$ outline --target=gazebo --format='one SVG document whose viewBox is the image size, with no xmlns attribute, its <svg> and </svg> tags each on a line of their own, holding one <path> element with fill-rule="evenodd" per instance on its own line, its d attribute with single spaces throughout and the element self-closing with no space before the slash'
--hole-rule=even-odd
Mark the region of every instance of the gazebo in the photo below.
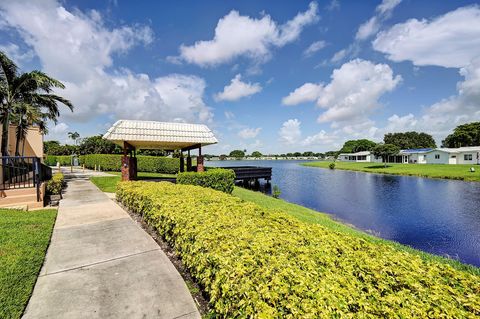
<svg viewBox="0 0 480 319">
<path fill-rule="evenodd" d="M 122 180 L 131 180 L 136 179 L 137 171 L 137 166 L 136 151 L 140 149 L 159 149 L 169 151 L 180 150 L 180 172 L 184 171 L 184 161 L 183 152 L 188 152 L 187 157 L 187 171 L 192 170 L 192 163 L 190 155 L 191 150 L 198 149 L 197 166 L 197 171 L 200 172 L 204 170 L 204 160 L 202 154 L 202 146 L 214 144 L 218 142 L 213 133 L 206 125 L 200 124 L 132 120 L 118 120 L 106 133 L 103 138 L 111 141 L 123 148 L 122 167 Z"/>
</svg>

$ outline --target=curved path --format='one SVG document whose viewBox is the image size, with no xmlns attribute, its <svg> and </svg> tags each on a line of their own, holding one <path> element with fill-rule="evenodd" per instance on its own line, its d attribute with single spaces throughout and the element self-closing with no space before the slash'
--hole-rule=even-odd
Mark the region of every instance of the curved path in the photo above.
<svg viewBox="0 0 480 319">
<path fill-rule="evenodd" d="M 68 187 L 60 204 L 58 214 L 51 241 L 44 264 L 23 318 L 201 318 L 199 313 L 183 279 L 154 240 L 135 223 L 126 212 L 110 199 L 88 180 L 88 174 L 78 172 L 67 174 Z"/>
</svg>

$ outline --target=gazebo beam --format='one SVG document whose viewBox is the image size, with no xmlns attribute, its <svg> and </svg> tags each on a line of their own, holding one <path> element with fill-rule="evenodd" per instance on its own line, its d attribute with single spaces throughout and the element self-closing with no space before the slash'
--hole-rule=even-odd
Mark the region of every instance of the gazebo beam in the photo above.
<svg viewBox="0 0 480 319">
<path fill-rule="evenodd" d="M 186 147 L 185 147 L 180 150 L 185 151 L 189 151 L 195 149 L 201 148 L 201 144 L 196 144 Z"/>
</svg>

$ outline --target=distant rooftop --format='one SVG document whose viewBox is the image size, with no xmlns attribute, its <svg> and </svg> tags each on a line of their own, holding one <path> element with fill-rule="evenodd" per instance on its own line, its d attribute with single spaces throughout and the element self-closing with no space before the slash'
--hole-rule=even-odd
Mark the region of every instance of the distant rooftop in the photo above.
<svg viewBox="0 0 480 319">
<path fill-rule="evenodd" d="M 138 149 L 157 149 L 174 150 L 199 145 L 203 146 L 217 143 L 218 142 L 213 133 L 206 125 L 200 124 L 195 124 L 168 122 L 145 121 L 135 120 L 118 120 L 107 132 L 103 138 L 111 141 L 121 146 L 126 142 Z"/>
<path fill-rule="evenodd" d="M 407 154 L 410 153 L 424 153 L 429 152 L 433 150 L 432 148 L 420 148 L 416 149 L 411 149 L 401 150 L 401 153 Z"/>
<path fill-rule="evenodd" d="M 362 156 L 369 155 L 372 153 L 369 151 L 360 151 L 362 152 L 350 153 L 342 153 L 338 155 L 340 156 L 344 155 L 349 156 Z"/>
</svg>

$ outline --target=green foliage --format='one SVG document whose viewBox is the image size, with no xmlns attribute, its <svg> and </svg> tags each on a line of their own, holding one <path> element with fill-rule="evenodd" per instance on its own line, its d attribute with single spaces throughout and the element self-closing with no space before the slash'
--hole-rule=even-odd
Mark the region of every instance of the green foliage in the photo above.
<svg viewBox="0 0 480 319">
<path fill-rule="evenodd" d="M 396 146 L 402 149 L 430 148 L 436 148 L 436 143 L 432 136 L 426 133 L 421 132 L 409 131 L 411 132 L 397 133 L 389 133 L 384 135 L 384 144 L 391 144 Z"/>
<path fill-rule="evenodd" d="M 363 151 L 371 151 L 376 145 L 376 143 L 372 141 L 365 139 L 360 139 L 358 140 L 350 140 L 345 142 L 342 148 L 339 152 L 342 153 L 353 153 Z"/>
<path fill-rule="evenodd" d="M 49 181 L 47 181 L 46 188 L 47 193 L 53 195 L 60 195 L 64 185 L 64 176 L 62 173 L 58 172 L 59 173 L 55 173 Z"/>
<path fill-rule="evenodd" d="M 103 139 L 101 135 L 91 136 L 92 137 L 83 138 L 78 148 L 78 152 L 83 155 L 90 154 L 121 154 L 123 149 L 119 146 L 108 140 Z"/>
<path fill-rule="evenodd" d="M 69 155 L 63 155 L 59 156 L 51 155 L 46 155 L 45 159 L 44 160 L 44 164 L 50 166 L 56 166 L 57 164 L 57 162 L 59 162 L 61 166 L 70 166 L 71 164 L 72 157 Z"/>
<path fill-rule="evenodd" d="M 254 157 L 262 157 L 262 153 L 259 152 L 259 151 L 256 151 L 252 152 L 251 156 Z"/>
<path fill-rule="evenodd" d="M 185 184 L 194 185 L 211 188 L 220 191 L 227 193 L 232 193 L 234 187 L 235 175 L 234 170 L 222 169 L 210 169 L 204 172 L 188 172 L 178 173 L 177 178 L 177 184 Z"/>
<path fill-rule="evenodd" d="M 442 147 L 448 147 L 455 148 L 459 147 L 476 146 L 480 146 L 480 122 L 473 122 L 466 124 L 460 125 L 455 128 L 453 133 L 447 136 L 442 142 Z"/>
<path fill-rule="evenodd" d="M 74 145 L 60 145 L 58 141 L 45 141 L 44 144 L 44 153 L 48 155 L 69 155 L 78 153 L 78 147 Z"/>
<path fill-rule="evenodd" d="M 229 156 L 232 157 L 242 158 L 245 157 L 245 152 L 241 150 L 234 150 L 230 152 Z"/>
<path fill-rule="evenodd" d="M 151 156 L 137 156 L 137 167 L 139 172 L 150 172 L 159 173 L 174 174 L 178 172 L 180 163 L 179 158 L 171 158 Z M 106 154 L 89 154 L 87 155 L 80 156 L 80 162 L 88 168 L 94 169 L 95 165 L 105 171 L 121 171 L 121 161 L 122 155 Z"/>
<path fill-rule="evenodd" d="M 274 185 L 272 191 L 272 196 L 277 199 L 279 198 L 281 194 L 281 191 L 279 187 L 280 186 Z"/>
<path fill-rule="evenodd" d="M 372 153 L 377 157 L 381 157 L 385 163 L 386 166 L 387 158 L 390 156 L 395 156 L 399 154 L 400 150 L 401 149 L 397 146 L 392 144 L 378 144 L 372 149 Z"/>
<path fill-rule="evenodd" d="M 328 167 L 331 169 L 335 169 L 335 162 L 334 164 L 333 162 L 329 164 Z"/>
<path fill-rule="evenodd" d="M 363 238 L 332 230 L 317 224 L 306 224 L 280 211 L 267 209 L 223 193 L 195 186 L 165 183 L 127 182 L 118 184 L 117 199 L 130 209 L 142 213 L 143 218 L 151 225 L 173 246 L 192 275 L 205 290 L 212 308 L 216 315 L 223 318 L 289 318 L 371 317 L 430 318 L 446 317 L 455 318 L 475 317 L 480 315 L 480 276 L 464 271 L 458 270 L 447 264 L 424 260 L 415 254 L 399 251 L 389 245 L 371 242 Z"/>
<path fill-rule="evenodd" d="M 51 235 L 57 212 L 56 210 L 42 210 L 31 212 L 1 209 L 0 212 L 0 318 L 20 318 L 33 290 L 38 275 L 42 266 Z"/>
<path fill-rule="evenodd" d="M 398 175 L 414 176 L 423 177 L 449 179 L 472 181 L 480 182 L 480 170 L 476 170 L 474 173 L 470 172 L 471 165 L 464 165 L 426 164 L 401 164 L 389 163 L 387 167 L 383 165 L 378 165 L 378 163 L 360 163 L 344 162 L 338 161 L 335 167 L 337 169 L 359 171 L 365 172 Z M 329 162 L 308 162 L 301 165 L 324 168 L 329 168 Z"/>
</svg>

